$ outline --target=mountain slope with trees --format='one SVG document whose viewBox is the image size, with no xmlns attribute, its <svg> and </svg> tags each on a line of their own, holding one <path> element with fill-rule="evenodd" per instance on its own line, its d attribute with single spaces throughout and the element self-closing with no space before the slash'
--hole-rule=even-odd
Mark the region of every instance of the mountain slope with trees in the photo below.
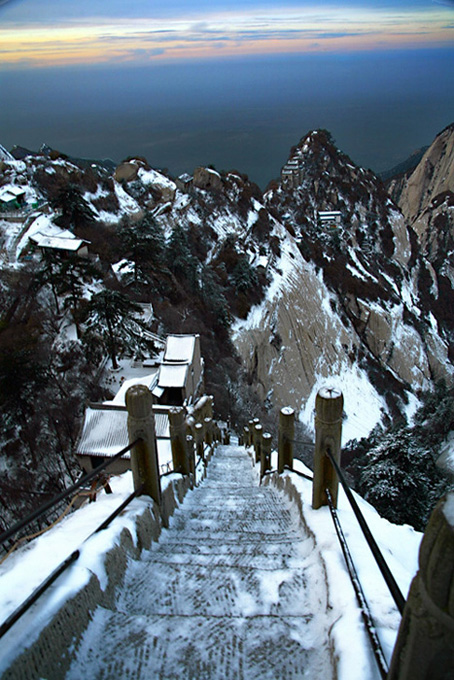
<svg viewBox="0 0 454 680">
<path fill-rule="evenodd" d="M 275 182 L 265 194 L 238 171 L 218 172 L 212 168 L 197 168 L 192 180 L 180 181 L 150 167 L 144 158 L 129 158 L 112 174 L 105 165 L 84 164 L 49 149 L 15 159 L 5 153 L 0 168 L 0 185 L 24 186 L 27 203 L 43 202 L 39 220 L 67 230 L 91 243 L 89 259 L 40 254 L 23 235 L 15 236 L 10 222 L 0 219 L 0 245 L 3 249 L 0 334 L 0 405 L 6 426 L 3 432 L 2 523 L 34 503 L 32 494 L 49 495 L 79 473 L 71 452 L 86 399 L 109 397 L 98 388 L 99 366 L 107 355 L 114 364 L 122 353 L 138 355 L 154 352 L 153 344 L 146 340 L 138 305 L 153 304 L 154 318 L 148 329 L 158 333 L 199 333 L 206 365 L 206 388 L 215 398 L 218 415 L 239 424 L 258 414 L 272 431 L 283 404 L 293 405 L 303 424 L 311 428 L 314 397 L 319 385 L 337 380 L 346 393 L 346 434 L 360 440 L 376 425 L 391 425 L 411 415 L 418 400 L 441 379 L 449 380 L 453 373 L 451 311 L 453 303 L 449 261 L 451 226 L 438 216 L 449 209 L 449 195 L 436 197 L 424 210 L 433 210 L 430 247 L 387 193 L 383 183 L 370 172 L 356 166 L 336 145 L 327 130 L 309 132 L 291 152 L 300 164 L 302 181 L 295 189 Z M 340 228 L 322 226 L 319 211 L 338 210 L 342 217 Z M 382 453 L 390 447 L 381 443 L 372 467 L 379 469 Z M 411 435 L 403 431 L 401 440 L 408 443 Z"/>
</svg>

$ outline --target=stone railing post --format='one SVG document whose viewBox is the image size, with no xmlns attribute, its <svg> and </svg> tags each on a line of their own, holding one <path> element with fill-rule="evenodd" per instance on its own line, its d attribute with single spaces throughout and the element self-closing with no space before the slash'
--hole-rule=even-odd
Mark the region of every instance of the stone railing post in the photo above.
<svg viewBox="0 0 454 680">
<path fill-rule="evenodd" d="M 265 472 L 271 469 L 271 455 L 272 437 L 270 433 L 264 432 L 262 438 L 261 461 L 261 470 L 260 474 L 261 478 L 264 476 Z"/>
<path fill-rule="evenodd" d="M 202 423 L 197 423 L 194 428 L 195 432 L 195 439 L 196 451 L 197 459 L 205 460 L 204 453 L 204 429 Z"/>
<path fill-rule="evenodd" d="M 281 474 L 286 466 L 293 470 L 294 433 L 295 431 L 295 411 L 290 407 L 285 407 L 280 410 L 279 419 L 278 442 L 278 473 Z"/>
<path fill-rule="evenodd" d="M 204 417 L 212 419 L 213 417 L 213 404 L 214 400 L 213 396 L 209 395 L 208 395 L 206 399 L 206 401 L 204 413 Z"/>
<path fill-rule="evenodd" d="M 183 407 L 173 407 L 169 409 L 169 424 L 171 445 L 173 465 L 174 472 L 178 472 L 184 474 L 190 474 L 190 469 L 187 453 L 186 440 L 186 425 Z"/>
<path fill-rule="evenodd" d="M 230 432 L 227 428 L 224 433 L 224 443 L 225 445 L 229 445 L 230 443 Z"/>
<path fill-rule="evenodd" d="M 339 481 L 336 473 L 329 459 L 326 454 L 328 450 L 340 466 L 343 404 L 343 394 L 338 388 L 321 388 L 316 396 L 315 415 L 315 444 L 312 507 L 316 509 L 329 504 L 325 490 L 329 488 L 335 508 L 337 507 L 338 485 Z"/>
<path fill-rule="evenodd" d="M 131 467 L 133 475 L 133 482 L 135 491 L 144 484 L 143 493 L 148 495 L 160 505 L 161 501 L 161 488 L 159 470 L 159 465 L 156 441 L 154 416 L 152 408 L 152 394 L 145 385 L 133 385 L 128 390 L 125 398 L 128 414 L 127 423 L 129 442 L 131 443 L 140 437 L 142 440 L 131 449 Z"/>
<path fill-rule="evenodd" d="M 387 680 L 442 680 L 454 677 L 454 492 L 451 492 L 438 503 L 430 518 L 420 546 L 419 559 L 419 570 L 412 582 L 401 622 Z"/>
<path fill-rule="evenodd" d="M 212 446 L 213 442 L 213 423 L 212 418 L 208 417 L 204 418 L 205 441 L 209 446 Z"/>
<path fill-rule="evenodd" d="M 243 437 L 244 447 L 247 448 L 250 446 L 250 431 L 248 426 L 244 426 L 243 429 Z"/>
<path fill-rule="evenodd" d="M 190 473 L 195 477 L 195 460 L 194 443 L 194 439 L 192 435 L 186 435 L 186 449 Z"/>
<path fill-rule="evenodd" d="M 263 434 L 263 427 L 260 423 L 256 423 L 254 427 L 253 434 L 253 443 L 255 455 L 255 463 L 259 463 L 261 459 L 262 440 Z"/>
</svg>

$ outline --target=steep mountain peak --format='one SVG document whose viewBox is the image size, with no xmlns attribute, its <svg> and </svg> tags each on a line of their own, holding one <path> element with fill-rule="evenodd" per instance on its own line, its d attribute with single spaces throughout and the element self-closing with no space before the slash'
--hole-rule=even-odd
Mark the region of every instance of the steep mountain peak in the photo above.
<svg viewBox="0 0 454 680">
<path fill-rule="evenodd" d="M 319 176 L 325 172 L 329 172 L 332 176 L 337 172 L 344 171 L 347 166 L 352 169 L 356 168 L 350 158 L 338 149 L 330 132 L 324 129 L 311 131 L 295 146 L 291 148 L 289 157 L 281 172 L 281 184 L 284 189 L 293 189 L 304 184 L 305 179 Z"/>
</svg>

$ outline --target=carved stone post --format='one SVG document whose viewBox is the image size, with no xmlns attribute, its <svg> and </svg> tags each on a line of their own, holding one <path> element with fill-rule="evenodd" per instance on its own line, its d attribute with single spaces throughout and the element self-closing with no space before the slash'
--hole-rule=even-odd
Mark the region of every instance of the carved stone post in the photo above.
<svg viewBox="0 0 454 680">
<path fill-rule="evenodd" d="M 205 437 L 205 441 L 208 445 L 212 446 L 213 442 L 213 423 L 211 418 L 207 417 L 204 420 Z"/>
<path fill-rule="evenodd" d="M 261 462 L 261 478 L 264 476 L 265 472 L 271 469 L 271 452 L 272 438 L 271 434 L 264 432 L 262 439 Z"/>
<path fill-rule="evenodd" d="M 169 424 L 171 445 L 173 465 L 174 471 L 184 474 L 190 474 L 190 469 L 187 453 L 186 442 L 186 426 L 183 407 L 172 407 L 169 411 Z"/>
<path fill-rule="evenodd" d="M 454 495 L 452 491 L 438 503 L 430 518 L 421 544 L 419 556 L 419 570 L 413 580 L 405 607 L 387 680 L 443 680 L 454 677 Z"/>
<path fill-rule="evenodd" d="M 253 443 L 255 454 L 255 462 L 260 463 L 261 457 L 263 426 L 257 422 L 254 427 L 253 434 Z"/>
<path fill-rule="evenodd" d="M 249 431 L 249 446 L 252 446 L 253 444 L 253 435 L 254 431 L 255 423 L 253 419 L 250 419 L 248 423 Z"/>
<path fill-rule="evenodd" d="M 134 489 L 138 489 L 144 483 L 143 493 L 148 495 L 160 505 L 161 501 L 161 490 L 155 430 L 154 415 L 152 409 L 152 394 L 145 385 L 133 385 L 128 390 L 125 398 L 128 414 L 127 422 L 129 442 L 131 443 L 140 437 L 142 440 L 131 449 L 131 465 L 133 476 Z"/>
<path fill-rule="evenodd" d="M 295 433 L 295 411 L 290 407 L 285 407 L 280 410 L 279 419 L 278 444 L 278 473 L 281 474 L 286 466 L 293 470 L 294 431 Z"/>
<path fill-rule="evenodd" d="M 250 445 L 250 432 L 249 427 L 245 426 L 243 428 L 243 436 L 244 444 L 245 448 L 248 448 Z"/>
<path fill-rule="evenodd" d="M 318 393 L 316 399 L 314 468 L 312 506 L 315 509 L 328 504 L 327 496 L 324 490 L 329 489 L 335 507 L 337 507 L 338 485 L 338 477 L 326 453 L 328 449 L 335 460 L 340 464 L 343 403 L 343 394 L 338 388 L 321 388 Z"/>
<path fill-rule="evenodd" d="M 205 406 L 204 415 L 205 418 L 208 418 L 212 419 L 213 417 L 213 404 L 214 400 L 213 396 L 209 395 L 207 395 Z"/>
<path fill-rule="evenodd" d="M 195 462 L 194 443 L 194 439 L 192 435 L 186 435 L 186 443 L 187 455 L 189 466 L 190 473 L 195 477 Z"/>
<path fill-rule="evenodd" d="M 195 437 L 196 451 L 197 459 L 205 460 L 204 455 L 204 429 L 202 423 L 197 423 L 195 426 Z"/>
</svg>

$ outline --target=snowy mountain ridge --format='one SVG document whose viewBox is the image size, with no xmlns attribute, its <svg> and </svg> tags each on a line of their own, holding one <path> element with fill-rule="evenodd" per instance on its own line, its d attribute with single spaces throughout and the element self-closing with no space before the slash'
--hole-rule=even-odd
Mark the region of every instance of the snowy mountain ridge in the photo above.
<svg viewBox="0 0 454 680">
<path fill-rule="evenodd" d="M 257 290 L 255 299 L 248 289 L 229 300 L 236 318 L 233 336 L 250 383 L 269 407 L 289 403 L 298 410 L 301 419 L 309 424 L 314 390 L 324 381 L 339 382 L 352 395 L 345 401 L 352 417 L 352 428 L 346 428 L 351 436 L 363 436 L 384 416 L 412 412 L 419 391 L 428 389 L 433 381 L 454 373 L 449 357 L 451 334 L 441 305 L 428 305 L 423 276 L 434 267 L 424 252 L 420 252 L 415 232 L 374 174 L 359 167 L 336 148 L 328 132 L 322 130 L 311 132 L 292 149 L 289 157 L 298 159 L 301 181 L 298 187 L 275 186 L 264 195 L 239 172 L 220 173 L 199 167 L 187 186 L 150 167 L 144 159 L 129 159 L 119 167 L 112 178 L 101 165 L 84 168 L 48 149 L 39 156 L 27 156 L 21 161 L 5 162 L 0 182 L 27 183 L 36 194 L 53 201 L 59 188 L 69 181 L 81 187 L 84 200 L 98 222 L 113 230 L 125 217 L 138 221 L 145 212 L 151 212 L 168 237 L 178 224 L 192 240 L 200 261 L 209 266 L 221 285 L 229 285 L 234 265 L 242 258 L 248 261 Z M 324 210 L 339 210 L 343 219 L 339 228 L 323 228 L 317 215 Z M 363 426 L 353 426 L 362 419 L 358 411 L 367 392 L 370 407 Z"/>
</svg>

